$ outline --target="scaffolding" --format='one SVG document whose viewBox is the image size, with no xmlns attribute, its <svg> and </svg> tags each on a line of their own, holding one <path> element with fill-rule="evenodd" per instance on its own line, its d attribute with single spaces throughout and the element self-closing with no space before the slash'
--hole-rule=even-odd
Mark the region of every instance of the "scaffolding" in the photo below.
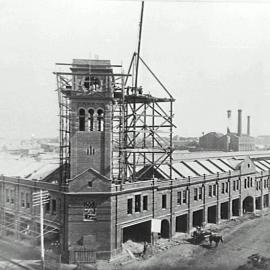
<svg viewBox="0 0 270 270">
<path fill-rule="evenodd" d="M 70 178 L 70 117 L 71 115 L 70 100 L 66 94 L 66 90 L 72 88 L 72 78 L 65 76 L 61 74 L 57 73 L 56 78 L 58 98 L 59 110 L 59 126 L 60 130 L 59 134 L 59 142 L 60 146 L 59 157 L 60 175 L 60 179 L 59 184 L 61 185 L 66 184 L 66 180 Z"/>
<path fill-rule="evenodd" d="M 76 112 L 73 112 L 71 108 L 71 98 L 77 97 L 89 99 L 89 95 L 93 94 L 93 90 L 96 86 L 92 79 L 93 77 L 94 80 L 100 76 L 105 77 L 105 83 L 99 87 L 98 91 L 95 91 L 95 99 L 103 91 L 107 93 L 106 98 L 113 101 L 113 93 L 112 89 L 118 89 L 118 85 L 117 81 L 123 82 L 123 78 L 128 75 L 121 73 L 113 73 L 111 68 L 121 68 L 121 65 L 110 65 L 109 61 L 89 60 L 82 60 L 82 63 L 73 63 L 69 64 L 65 63 L 56 63 L 57 66 L 63 67 L 67 66 L 69 70 L 53 72 L 56 76 L 59 109 L 60 143 L 60 152 L 59 156 L 60 174 L 60 179 L 59 184 L 63 186 L 67 185 L 71 175 L 70 167 L 71 165 L 71 147 L 70 139 L 71 129 L 74 128 L 72 118 L 76 116 Z M 116 119 L 116 113 L 118 108 L 120 109 L 119 113 L 119 117 L 121 117 L 121 108 L 115 104 L 114 115 L 114 119 Z M 84 78 L 84 83 L 79 82 L 78 77 Z M 100 99 L 105 96 L 100 95 Z M 87 61 L 91 61 L 88 64 Z"/>
<path fill-rule="evenodd" d="M 114 95 L 116 107 L 114 105 L 113 115 L 114 123 L 117 123 L 113 127 L 113 132 L 118 139 L 113 142 L 113 163 L 114 179 L 123 183 L 127 181 L 131 182 L 141 180 L 145 178 L 154 178 L 157 174 L 167 179 L 172 179 L 172 159 L 173 147 L 172 140 L 174 124 L 173 123 L 173 105 L 174 99 L 170 93 L 140 56 L 136 53 L 134 53 L 129 67 L 128 74 L 137 67 L 137 61 L 141 62 L 160 85 L 165 90 L 166 96 L 162 98 L 155 97 L 150 94 L 143 93 L 143 88 L 136 86 L 136 74 L 126 78 L 121 87 L 121 93 L 116 91 Z"/>
<path fill-rule="evenodd" d="M 172 155 L 173 151 L 172 138 L 173 130 L 174 126 L 173 121 L 173 105 L 174 99 L 166 88 L 140 56 L 134 52 L 127 74 L 124 74 L 121 65 L 106 65 L 95 66 L 77 65 L 74 70 L 74 64 L 57 63 L 57 65 L 68 65 L 71 71 L 67 72 L 55 72 L 57 81 L 57 87 L 60 115 L 59 119 L 60 129 L 60 181 L 61 185 L 67 184 L 70 177 L 70 159 L 71 149 L 70 144 L 71 120 L 75 113 L 71 111 L 70 103 L 70 99 L 75 96 L 79 96 L 83 98 L 91 99 L 91 95 L 82 90 L 75 77 L 79 75 L 84 77 L 105 76 L 107 82 L 102 90 L 109 94 L 111 107 L 111 129 L 110 127 L 112 148 L 111 157 L 111 179 L 116 183 L 120 183 L 137 181 L 146 177 L 155 178 L 157 170 L 161 174 L 163 178 L 171 179 L 172 175 Z M 144 88 L 136 86 L 137 76 L 132 71 L 136 70 L 136 66 L 139 60 L 159 84 L 165 92 L 166 96 L 161 98 L 155 97 L 150 94 L 143 93 Z M 109 72 L 98 73 L 96 69 L 106 68 Z M 115 67 L 121 68 L 121 72 L 116 73 L 112 72 Z"/>
<path fill-rule="evenodd" d="M 172 161 L 173 147 L 172 140 L 174 124 L 173 123 L 173 105 L 174 99 L 168 90 L 140 56 L 144 6 L 144 1 L 142 1 L 139 28 L 139 35 L 137 52 L 133 54 L 128 70 L 128 74 L 132 73 L 131 79 L 127 76 L 124 82 L 122 81 L 121 91 L 118 95 L 114 95 L 117 105 L 113 111 L 113 122 L 117 124 L 113 126 L 113 131 L 117 140 L 113 140 L 113 180 L 119 183 L 138 181 L 151 178 L 159 177 L 167 179 L 172 179 Z M 165 92 L 166 96 L 162 98 L 158 98 L 151 95 L 143 93 L 142 87 L 138 87 L 139 64 L 142 63 L 147 70 L 159 84 Z"/>
</svg>

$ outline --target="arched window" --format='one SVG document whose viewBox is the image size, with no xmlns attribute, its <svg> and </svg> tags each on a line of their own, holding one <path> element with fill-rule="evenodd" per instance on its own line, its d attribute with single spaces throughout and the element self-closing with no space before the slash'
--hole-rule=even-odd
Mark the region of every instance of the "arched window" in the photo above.
<svg viewBox="0 0 270 270">
<path fill-rule="evenodd" d="M 80 109 L 79 112 L 79 131 L 85 131 L 85 111 L 84 109 Z"/>
<path fill-rule="evenodd" d="M 88 114 L 88 125 L 89 131 L 93 131 L 94 129 L 94 111 L 93 109 L 89 109 Z"/>
<path fill-rule="evenodd" d="M 102 109 L 99 109 L 97 112 L 97 127 L 98 131 L 103 131 L 104 129 L 104 113 Z"/>
</svg>

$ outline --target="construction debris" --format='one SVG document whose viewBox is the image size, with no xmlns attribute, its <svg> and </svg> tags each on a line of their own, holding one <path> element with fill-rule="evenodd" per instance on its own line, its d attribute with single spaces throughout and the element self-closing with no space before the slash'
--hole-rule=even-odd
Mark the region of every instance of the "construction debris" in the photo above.
<svg viewBox="0 0 270 270">
<path fill-rule="evenodd" d="M 247 263 L 237 268 L 237 270 L 244 270 L 255 269 L 253 270 L 260 269 L 269 270 L 270 268 L 270 258 L 268 258 L 264 257 L 257 253 L 258 254 L 252 254 L 252 255 L 248 257 Z"/>
</svg>

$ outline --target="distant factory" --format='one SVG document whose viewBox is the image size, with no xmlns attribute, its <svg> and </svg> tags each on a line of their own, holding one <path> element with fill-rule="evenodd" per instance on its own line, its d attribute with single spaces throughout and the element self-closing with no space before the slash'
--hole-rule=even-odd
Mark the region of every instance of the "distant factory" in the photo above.
<svg viewBox="0 0 270 270">
<path fill-rule="evenodd" d="M 238 116 L 237 133 L 231 132 L 231 110 L 227 110 L 227 122 L 228 120 L 227 129 L 227 133 L 225 134 L 215 132 L 211 132 L 204 135 L 199 138 L 199 144 L 200 148 L 204 150 L 223 151 L 229 152 L 230 151 L 251 151 L 255 150 L 255 138 L 250 136 L 250 116 L 247 116 L 247 133 L 245 134 L 242 133 L 242 111 L 240 108 L 238 111 Z"/>
</svg>

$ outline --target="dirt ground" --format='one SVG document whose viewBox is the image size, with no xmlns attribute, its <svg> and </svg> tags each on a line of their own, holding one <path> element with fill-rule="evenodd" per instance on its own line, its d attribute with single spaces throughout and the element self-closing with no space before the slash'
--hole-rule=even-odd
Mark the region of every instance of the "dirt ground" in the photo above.
<svg viewBox="0 0 270 270">
<path fill-rule="evenodd" d="M 148 270 L 152 269 L 163 270 L 172 270 L 176 269 L 187 270 L 212 270 L 216 269 L 221 270 L 235 270 L 246 263 L 249 256 L 256 253 L 270 259 L 270 210 L 259 216 L 249 215 L 234 220 L 226 221 L 219 225 L 212 225 L 212 229 L 223 235 L 224 243 L 216 247 L 210 247 L 209 243 L 206 241 L 199 245 L 192 244 L 181 234 L 170 241 L 169 240 L 161 239 L 156 247 L 153 247 L 151 252 L 146 252 L 147 258 L 130 258 L 129 254 L 124 254 L 120 260 L 115 260 L 111 262 L 100 262 L 95 265 L 89 266 L 84 269 L 93 269 L 120 270 L 124 269 L 129 270 Z M 14 259 L 26 263 L 28 260 L 39 259 L 39 254 L 30 247 L 18 248 L 15 243 L 8 243 L 1 240 L 0 247 L 0 254 L 5 257 Z M 0 269 L 6 269 L 2 266 L 7 266 L 4 261 L 0 258 Z M 241 268 L 241 270 L 252 269 L 256 268 Z M 62 269 L 68 269 L 63 264 Z M 262 268 L 265 270 L 269 268 Z"/>
<path fill-rule="evenodd" d="M 269 212 L 265 212 L 261 217 L 247 216 L 233 221 L 225 222 L 217 226 L 217 229 L 223 236 L 225 242 L 217 247 L 210 247 L 209 243 L 205 242 L 200 245 L 195 245 L 191 244 L 187 241 L 183 241 L 179 244 L 166 249 L 166 248 L 155 254 L 147 259 L 142 259 L 132 260 L 132 262 L 123 264 L 110 264 L 110 267 L 100 265 L 100 270 L 104 267 L 107 269 L 125 269 L 129 270 L 138 269 L 153 269 L 168 270 L 179 269 L 184 270 L 188 269 L 197 270 L 203 270 L 224 269 L 233 270 L 246 263 L 249 256 L 253 254 L 257 253 L 268 258 L 270 257 L 270 217 Z"/>
</svg>

